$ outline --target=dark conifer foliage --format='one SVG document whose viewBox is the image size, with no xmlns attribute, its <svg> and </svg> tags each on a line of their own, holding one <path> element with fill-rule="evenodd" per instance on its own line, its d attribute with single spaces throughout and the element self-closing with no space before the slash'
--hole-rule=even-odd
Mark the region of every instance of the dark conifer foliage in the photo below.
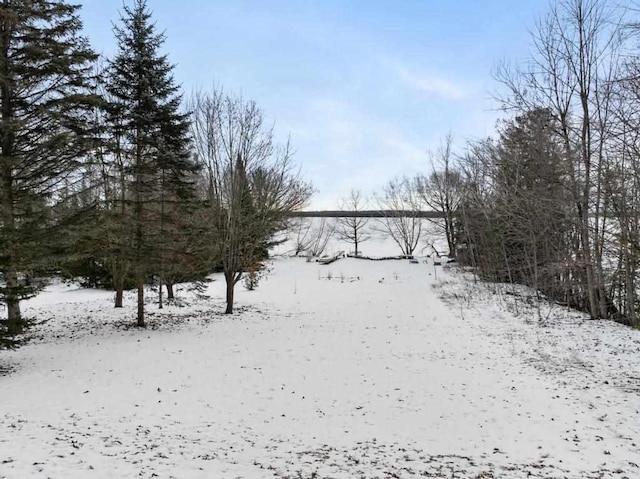
<svg viewBox="0 0 640 479">
<path fill-rule="evenodd" d="M 120 24 L 114 30 L 118 45 L 118 53 L 111 62 L 106 89 L 111 99 L 109 113 L 112 136 L 117 139 L 117 154 L 120 159 L 122 171 L 120 223 L 126 225 L 127 229 L 120 253 L 130 261 L 138 293 L 138 326 L 144 326 L 144 283 L 151 274 L 161 274 L 173 233 L 178 234 L 175 228 L 171 228 L 172 218 L 185 213 L 181 210 L 192 195 L 194 174 L 198 170 L 189 152 L 189 126 L 188 115 L 180 111 L 182 98 L 172 76 L 174 66 L 169 63 L 167 56 L 160 53 L 165 37 L 157 32 L 145 0 L 136 0 L 132 7 L 124 6 Z"/>
<path fill-rule="evenodd" d="M 8 316 L 5 327 L 10 334 L 20 332 L 23 327 L 19 302 L 35 293 L 35 287 L 30 284 L 28 272 L 40 267 L 52 232 L 63 218 L 51 209 L 62 197 L 65 189 L 79 181 L 78 169 L 91 143 L 90 113 L 93 100 L 89 86 L 95 55 L 85 38 L 80 35 L 82 24 L 77 14 L 79 7 L 62 1 L 30 0 L 3 0 L 0 4 L 0 270 L 2 277 L 0 295 L 7 306 Z"/>
<path fill-rule="evenodd" d="M 475 256 L 473 260 L 483 276 L 494 281 L 526 284 L 546 295 L 564 300 L 573 305 L 585 307 L 584 299 L 578 291 L 585 285 L 572 259 L 571 247 L 575 242 L 575 233 L 568 218 L 573 206 L 567 193 L 568 166 L 561 149 L 561 141 L 556 133 L 558 124 L 547 109 L 535 109 L 504 123 L 498 142 L 477 146 L 473 154 L 482 161 L 488 176 L 488 183 L 469 184 L 464 207 L 465 234 Z"/>
</svg>

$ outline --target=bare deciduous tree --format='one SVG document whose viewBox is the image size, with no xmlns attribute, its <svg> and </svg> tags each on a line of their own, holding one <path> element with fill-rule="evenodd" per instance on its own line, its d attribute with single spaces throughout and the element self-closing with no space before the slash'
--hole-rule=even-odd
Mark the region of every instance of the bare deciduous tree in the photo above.
<svg viewBox="0 0 640 479">
<path fill-rule="evenodd" d="M 351 190 L 349 197 L 342 199 L 339 206 L 342 211 L 349 215 L 338 219 L 336 231 L 338 238 L 349 243 L 354 245 L 354 253 L 356 257 L 360 254 L 359 247 L 361 243 L 367 241 L 371 237 L 366 228 L 369 222 L 369 217 L 358 216 L 363 210 L 365 203 L 359 190 Z"/>
<path fill-rule="evenodd" d="M 417 192 L 428 207 L 442 215 L 442 219 L 430 219 L 433 223 L 444 230 L 450 257 L 456 256 L 456 223 L 463 194 L 463 184 L 460 172 L 452 164 L 452 152 L 453 136 L 449 133 L 439 148 L 430 154 L 432 166 L 432 171 L 428 176 L 418 175 L 415 180 Z"/>
<path fill-rule="evenodd" d="M 221 90 L 215 90 L 209 93 L 197 92 L 192 95 L 189 109 L 193 112 L 192 132 L 196 152 L 206 175 L 204 196 L 208 206 L 209 222 L 207 233 L 210 237 L 211 257 L 221 263 L 226 283 L 226 313 L 233 313 L 234 288 L 244 273 L 266 257 L 274 235 L 286 226 L 288 213 L 304 206 L 313 191 L 294 169 L 289 145 L 278 147 L 274 144 L 272 128 L 265 127 L 262 112 L 254 102 L 227 95 Z"/>
<path fill-rule="evenodd" d="M 288 239 L 293 242 L 293 248 L 292 252 L 294 256 L 298 256 L 308 251 L 312 242 L 311 232 L 312 230 L 312 221 L 308 218 L 295 218 L 290 221 L 289 228 L 289 235 Z"/>
<path fill-rule="evenodd" d="M 324 254 L 328 245 L 335 233 L 336 223 L 326 218 L 320 218 L 319 221 L 311 221 L 310 226 L 311 226 L 309 235 L 310 239 L 306 250 L 309 255 L 313 257 L 318 257 Z"/>
<path fill-rule="evenodd" d="M 379 208 L 386 213 L 380 220 L 380 229 L 391 237 L 400 248 L 403 255 L 412 255 L 418 245 L 422 231 L 422 218 L 417 214 L 420 210 L 420 198 L 412 182 L 407 178 L 393 179 L 385 186 L 381 195 L 376 198 Z"/>
</svg>

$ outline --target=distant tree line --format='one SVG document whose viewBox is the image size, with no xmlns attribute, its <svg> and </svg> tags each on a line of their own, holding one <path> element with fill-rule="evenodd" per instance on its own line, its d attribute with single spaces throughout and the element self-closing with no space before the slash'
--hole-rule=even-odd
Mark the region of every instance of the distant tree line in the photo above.
<svg viewBox="0 0 640 479">
<path fill-rule="evenodd" d="M 137 326 L 145 326 L 145 285 L 154 282 L 159 285 L 159 305 L 163 303 L 163 287 L 171 300 L 175 283 L 203 279 L 213 271 L 222 271 L 228 283 L 226 312 L 233 312 L 233 288 L 243 274 L 261 266 L 276 233 L 284 227 L 289 213 L 305 205 L 313 191 L 295 170 L 289 147 L 275 144 L 272 128 L 264 126 L 263 113 L 255 103 L 216 89 L 210 92 L 196 91 L 187 100 L 173 78 L 173 66 L 162 49 L 166 37 L 157 31 L 146 0 L 135 0 L 124 7 L 114 31 L 117 50 L 112 58 L 98 58 L 83 35 L 77 6 L 50 0 L 15 0 L 0 2 L 0 300 L 6 307 L 6 318 L 0 321 L 0 335 L 20 333 L 26 325 L 19 302 L 34 295 L 41 289 L 37 277 L 55 273 L 116 290 L 114 307 L 123 307 L 123 290 L 133 288 L 137 291 Z"/>
<path fill-rule="evenodd" d="M 351 190 L 348 196 L 338 201 L 339 210 L 294 212 L 291 216 L 298 218 L 323 218 L 319 228 L 314 228 L 308 224 L 306 230 L 303 222 L 299 222 L 293 239 L 297 246 L 296 253 L 313 251 L 317 253 L 316 242 L 311 240 L 324 237 L 322 244 L 326 247 L 329 237 L 334 237 L 353 246 L 351 253 L 357 256 L 362 252 L 362 243 L 370 239 L 374 233 L 382 234 L 392 239 L 403 255 L 409 256 L 425 249 L 424 241 L 427 230 L 425 222 L 429 222 L 446 240 L 448 252 L 436 250 L 433 244 L 425 245 L 431 247 L 430 252 L 455 257 L 461 227 L 460 208 L 463 193 L 461 172 L 455 166 L 456 158 L 453 152 L 453 136 L 449 133 L 437 150 L 429 153 L 432 167 L 431 172 L 413 177 L 398 177 L 391 180 L 370 198 L 366 198 L 359 189 Z M 337 218 L 333 228 L 326 227 L 326 218 Z"/>
</svg>

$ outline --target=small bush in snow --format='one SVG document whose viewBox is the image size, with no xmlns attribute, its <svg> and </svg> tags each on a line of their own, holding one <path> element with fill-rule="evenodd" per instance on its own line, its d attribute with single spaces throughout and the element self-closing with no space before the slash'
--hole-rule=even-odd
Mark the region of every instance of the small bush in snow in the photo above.
<svg viewBox="0 0 640 479">
<path fill-rule="evenodd" d="M 243 284 L 247 290 L 252 291 L 257 288 L 259 283 L 262 278 L 262 274 L 260 270 L 253 270 L 246 273 L 243 278 Z"/>
</svg>

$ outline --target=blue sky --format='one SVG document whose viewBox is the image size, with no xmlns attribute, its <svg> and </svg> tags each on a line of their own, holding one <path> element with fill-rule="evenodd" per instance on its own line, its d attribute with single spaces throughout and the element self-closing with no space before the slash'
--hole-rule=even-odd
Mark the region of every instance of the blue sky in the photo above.
<svg viewBox="0 0 640 479">
<path fill-rule="evenodd" d="M 491 74 L 500 61 L 518 62 L 526 59 L 530 46 L 530 31 L 548 6 L 547 0 L 213 0 L 147 0 L 159 30 L 166 33 L 165 51 L 176 66 L 175 76 L 186 92 L 215 85 L 257 101 L 270 121 L 275 123 L 276 136 L 283 142 L 290 134 L 297 164 L 317 190 L 311 206 L 332 209 L 353 187 L 369 197 L 393 177 L 430 170 L 428 151 L 435 149 L 450 130 L 459 149 L 468 141 L 492 134 L 498 113 L 491 97 L 498 87 Z M 118 20 L 123 3 L 115 0 L 84 0 L 81 12 L 86 34 L 97 51 L 108 56 L 116 50 L 111 25 Z"/>
</svg>

